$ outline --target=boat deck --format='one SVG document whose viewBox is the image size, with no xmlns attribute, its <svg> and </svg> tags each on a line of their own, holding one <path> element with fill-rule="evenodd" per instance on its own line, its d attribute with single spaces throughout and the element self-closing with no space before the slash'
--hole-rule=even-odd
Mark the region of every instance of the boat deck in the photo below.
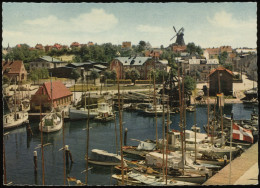
<svg viewBox="0 0 260 188">
<path fill-rule="evenodd" d="M 228 164 L 221 170 L 205 182 L 203 185 L 235 185 L 238 180 L 245 174 L 248 174 L 249 178 L 243 181 L 243 185 L 247 185 L 249 180 L 253 178 L 258 177 L 258 174 L 248 172 L 254 165 L 258 163 L 258 142 L 257 142 L 254 144 L 247 150 L 238 157 L 231 162 L 231 180 L 229 184 L 229 180 L 230 164 Z"/>
</svg>

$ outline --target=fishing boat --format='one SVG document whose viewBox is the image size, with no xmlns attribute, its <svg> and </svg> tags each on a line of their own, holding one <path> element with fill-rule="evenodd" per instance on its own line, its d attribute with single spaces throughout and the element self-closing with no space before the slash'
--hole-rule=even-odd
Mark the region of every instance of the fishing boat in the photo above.
<svg viewBox="0 0 260 188">
<path fill-rule="evenodd" d="M 141 182 L 141 183 L 152 186 L 161 186 L 166 185 L 166 182 L 164 181 L 163 181 L 162 177 L 155 176 L 151 175 L 144 174 L 136 172 L 129 172 L 128 175 L 128 177 L 132 177 L 131 178 Z M 178 181 L 173 178 L 168 180 L 167 179 L 167 185 L 198 185 L 198 184 L 182 181 Z"/>
<path fill-rule="evenodd" d="M 101 121 L 101 122 L 105 122 L 113 120 L 115 116 L 114 115 L 113 110 L 112 112 L 112 107 L 107 103 L 99 103 L 98 107 L 97 111 L 98 109 L 98 114 L 95 118 L 94 116 L 94 120 Z"/>
<path fill-rule="evenodd" d="M 8 114 L 4 115 L 3 120 L 3 128 L 6 129 L 12 128 L 20 126 L 25 123 L 28 119 L 28 112 L 22 111 L 18 111 L 20 112 L 12 112 Z"/>
<path fill-rule="evenodd" d="M 146 108 L 143 110 L 143 114 L 149 116 L 154 116 L 156 114 L 159 116 L 163 115 L 163 105 L 158 104 L 158 106 L 157 104 L 155 108 L 155 104 L 154 106 L 153 104 L 151 108 Z"/>
<path fill-rule="evenodd" d="M 45 116 L 43 117 L 42 122 L 39 123 L 39 130 L 48 133 L 58 131 L 62 128 L 63 120 L 61 115 L 62 114 L 55 111 L 54 109 L 53 111 L 49 113 Z"/>
<path fill-rule="evenodd" d="M 107 166 L 113 166 L 120 165 L 121 167 L 121 160 L 120 156 L 112 153 L 109 153 L 106 151 L 98 149 L 93 149 L 91 152 L 91 156 L 89 157 L 88 162 L 93 164 Z M 125 161 L 124 162 L 124 166 L 126 167 L 127 165 Z M 86 158 L 85 159 L 86 161 Z"/>
<path fill-rule="evenodd" d="M 124 185 L 146 185 L 141 182 L 132 178 L 127 175 L 124 175 Z M 117 180 L 118 185 L 123 185 L 122 182 L 122 175 L 114 174 L 112 176 L 113 179 Z"/>
<path fill-rule="evenodd" d="M 124 146 L 123 149 L 123 153 L 124 153 L 128 154 L 126 155 L 133 158 L 145 158 L 146 154 L 150 152 L 155 150 L 156 148 L 156 144 L 155 142 L 151 140 L 147 140 L 143 141 L 135 139 L 131 139 L 139 142 L 138 146 Z"/>
<path fill-rule="evenodd" d="M 72 107 L 70 108 L 69 109 L 69 114 L 70 120 L 78 120 L 87 119 L 88 117 L 88 109 L 83 108 L 77 109 Z M 98 115 L 99 114 L 98 112 L 98 108 L 93 108 L 95 109 L 89 109 L 89 118 L 92 119 Z"/>
</svg>

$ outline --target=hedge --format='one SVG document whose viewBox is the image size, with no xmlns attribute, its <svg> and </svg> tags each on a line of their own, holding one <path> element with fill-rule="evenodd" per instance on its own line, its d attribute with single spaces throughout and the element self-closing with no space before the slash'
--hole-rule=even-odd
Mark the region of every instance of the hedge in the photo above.
<svg viewBox="0 0 260 188">
<path fill-rule="evenodd" d="M 119 82 L 121 84 L 130 84 L 133 82 L 129 79 L 125 79 L 127 80 L 120 79 Z M 107 84 L 117 84 L 117 80 L 113 80 L 109 79 L 107 80 Z"/>
</svg>

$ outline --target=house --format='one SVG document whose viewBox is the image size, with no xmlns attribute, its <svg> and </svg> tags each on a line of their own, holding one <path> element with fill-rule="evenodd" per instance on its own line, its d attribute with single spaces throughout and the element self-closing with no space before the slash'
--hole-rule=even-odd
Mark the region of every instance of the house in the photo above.
<svg viewBox="0 0 260 188">
<path fill-rule="evenodd" d="M 219 48 L 213 48 L 215 47 L 211 48 L 207 48 L 204 50 L 204 54 L 203 55 L 205 54 L 209 59 L 214 59 L 218 58 L 218 57 L 220 50 Z"/>
<path fill-rule="evenodd" d="M 118 57 L 112 60 L 110 64 L 110 69 L 111 71 L 115 70 L 119 79 L 124 79 L 125 77 L 125 73 L 129 70 L 134 70 L 134 69 L 139 71 L 141 79 L 148 79 L 151 71 L 157 69 L 167 71 L 168 60 L 156 60 L 150 57 L 143 57 L 131 56 L 129 57 Z"/>
<path fill-rule="evenodd" d="M 216 96 L 217 93 L 224 93 L 224 95 L 232 95 L 233 93 L 233 72 L 223 67 L 218 67 L 210 72 L 209 77 L 209 94 L 212 96 Z"/>
<path fill-rule="evenodd" d="M 27 74 L 28 74 L 24 66 L 23 62 L 19 60 L 13 61 L 6 60 L 8 61 L 3 60 L 2 63 L 2 73 L 3 77 L 4 75 L 8 77 L 9 79 L 13 79 L 16 78 L 18 82 L 19 81 L 26 81 L 27 79 Z"/>
<path fill-rule="evenodd" d="M 146 50 L 145 53 L 145 57 L 154 57 L 159 58 L 162 53 L 162 50 L 158 50 L 154 49 L 152 50 Z"/>
<path fill-rule="evenodd" d="M 32 95 L 30 103 L 32 111 L 39 111 L 40 109 L 40 104 L 42 108 L 42 112 L 50 111 L 53 105 L 53 108 L 59 108 L 64 107 L 71 104 L 72 98 L 72 92 L 67 88 L 65 86 L 61 81 L 53 81 L 51 82 L 46 82 L 38 89 L 34 95 Z"/>
<path fill-rule="evenodd" d="M 44 50 L 44 48 L 42 44 L 36 44 L 35 49 L 40 50 Z"/>
<path fill-rule="evenodd" d="M 62 45 L 61 45 L 57 43 L 55 43 L 52 48 L 54 49 L 61 50 L 63 48 Z"/>
<path fill-rule="evenodd" d="M 44 48 L 46 53 L 47 52 L 48 52 L 52 50 L 53 46 L 49 45 L 46 45 Z"/>
<path fill-rule="evenodd" d="M 29 63 L 30 65 L 30 70 L 32 70 L 42 68 L 48 68 L 46 69 L 56 68 L 64 66 L 68 64 L 67 62 L 64 62 L 52 57 L 48 56 L 44 56 L 40 57 Z"/>
<path fill-rule="evenodd" d="M 77 47 L 81 47 L 81 46 L 78 42 L 74 42 L 69 46 L 72 48 Z"/>
<path fill-rule="evenodd" d="M 177 53 L 186 52 L 187 46 L 185 45 L 177 45 L 175 44 L 171 46 L 172 51 Z"/>
<path fill-rule="evenodd" d="M 125 41 L 126 42 L 122 42 L 122 49 L 131 49 L 131 42 Z"/>
</svg>

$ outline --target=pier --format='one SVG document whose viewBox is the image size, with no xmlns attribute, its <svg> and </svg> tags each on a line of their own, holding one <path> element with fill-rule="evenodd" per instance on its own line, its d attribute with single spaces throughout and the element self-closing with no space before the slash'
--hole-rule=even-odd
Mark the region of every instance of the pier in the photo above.
<svg viewBox="0 0 260 188">
<path fill-rule="evenodd" d="M 228 164 L 221 170 L 205 182 L 203 185 L 249 185 L 258 184 L 258 142 L 257 142 L 253 145 L 238 157 L 232 161 L 231 162 L 231 180 L 229 180 L 230 166 L 230 164 Z"/>
</svg>

